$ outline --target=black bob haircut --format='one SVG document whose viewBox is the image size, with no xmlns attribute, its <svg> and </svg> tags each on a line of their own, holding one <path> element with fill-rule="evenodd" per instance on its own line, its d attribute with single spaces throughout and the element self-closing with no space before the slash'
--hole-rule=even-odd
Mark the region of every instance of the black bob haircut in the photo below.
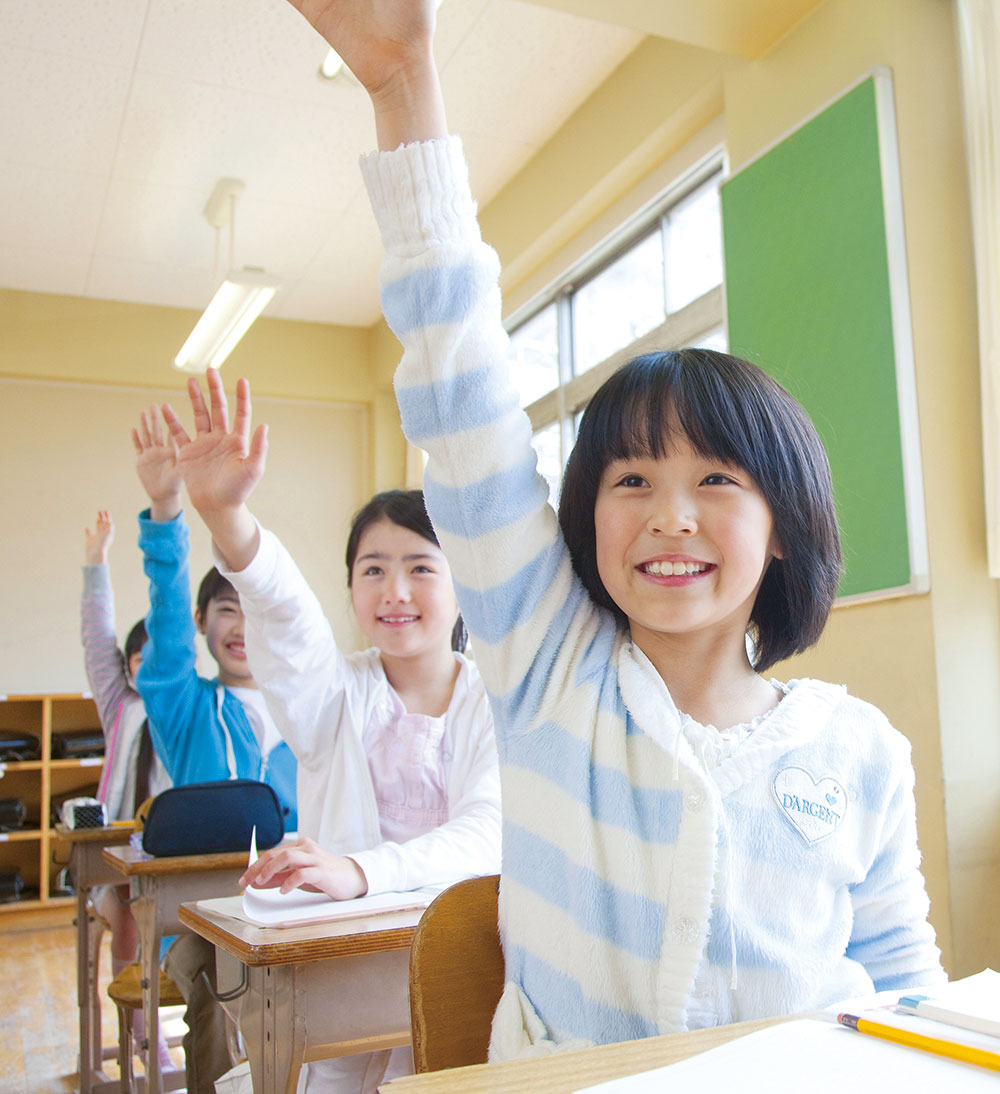
<svg viewBox="0 0 1000 1094">
<path fill-rule="evenodd" d="M 196 599 L 196 603 L 199 619 L 204 621 L 208 606 L 210 602 L 220 596 L 230 594 L 238 599 L 238 595 L 232 583 L 220 573 L 216 567 L 212 567 L 204 576 L 199 586 Z"/>
<path fill-rule="evenodd" d="M 588 404 L 564 475 L 558 519 L 576 571 L 593 601 L 613 613 L 621 627 L 628 621 L 609 595 L 598 575 L 594 516 L 598 489 L 605 469 L 612 461 L 640 456 L 658 458 L 670 451 L 671 431 L 680 430 L 699 455 L 742 468 L 752 477 L 768 504 L 783 558 L 771 560 L 748 621 L 753 667 L 758 673 L 817 642 L 838 590 L 842 559 L 829 466 L 824 447 L 809 417 L 797 401 L 761 369 L 737 357 L 711 350 L 690 348 L 638 356 L 609 377 Z"/>
<path fill-rule="evenodd" d="M 427 513 L 423 493 L 419 490 L 391 490 L 374 495 L 352 518 L 345 554 L 348 588 L 352 585 L 354 564 L 362 535 L 372 525 L 382 520 L 387 520 L 419 535 L 436 546 L 440 546 L 431 521 Z M 452 633 L 451 644 L 452 651 L 461 652 L 466 649 L 468 642 L 468 633 L 460 613 Z"/>
</svg>

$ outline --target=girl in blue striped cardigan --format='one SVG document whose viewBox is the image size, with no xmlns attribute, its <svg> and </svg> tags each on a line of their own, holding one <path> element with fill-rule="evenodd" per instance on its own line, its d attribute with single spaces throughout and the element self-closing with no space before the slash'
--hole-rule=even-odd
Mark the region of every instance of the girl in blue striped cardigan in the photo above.
<svg viewBox="0 0 1000 1094">
<path fill-rule="evenodd" d="M 448 135 L 432 53 L 433 0 L 295 0 L 372 95 L 380 151 L 361 164 L 387 253 L 381 276 L 383 312 L 405 349 L 395 382 L 405 432 L 429 454 L 424 490 L 494 709 L 502 773 L 503 851 L 500 916 L 507 982 L 493 1025 L 493 1058 L 632 1038 L 820 1007 L 847 996 L 940 981 L 942 975 L 919 865 L 909 744 L 878 711 L 836 686 L 811 680 L 776 681 L 761 673 L 818 639 L 836 592 L 840 555 L 828 466 L 815 430 L 797 403 L 759 369 L 727 355 L 692 349 L 640 357 L 614 376 L 590 403 L 567 471 L 557 520 L 535 468 L 529 425 L 507 377 L 496 257 L 480 238 L 460 143 Z"/>
</svg>

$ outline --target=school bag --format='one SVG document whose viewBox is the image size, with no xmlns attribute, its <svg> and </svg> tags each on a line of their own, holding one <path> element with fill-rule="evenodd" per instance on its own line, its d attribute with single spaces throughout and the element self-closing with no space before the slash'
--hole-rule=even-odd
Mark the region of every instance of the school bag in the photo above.
<svg viewBox="0 0 1000 1094">
<path fill-rule="evenodd" d="M 284 832 L 283 814 L 275 791 L 267 784 L 253 780 L 224 780 L 175 786 L 165 790 L 150 801 L 142 829 L 142 849 L 153 856 L 172 856 L 249 851 L 252 831 L 256 827 L 256 845 L 261 849 L 272 847 L 282 840 Z"/>
</svg>

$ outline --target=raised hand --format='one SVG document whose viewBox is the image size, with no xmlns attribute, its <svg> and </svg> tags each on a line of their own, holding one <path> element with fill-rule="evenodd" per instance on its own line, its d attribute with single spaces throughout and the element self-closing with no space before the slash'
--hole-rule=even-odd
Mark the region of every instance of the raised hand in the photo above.
<svg viewBox="0 0 1000 1094">
<path fill-rule="evenodd" d="M 90 565 L 107 564 L 108 551 L 113 541 L 115 533 L 114 523 L 108 511 L 100 510 L 97 515 L 95 530 L 85 529 L 85 564 Z"/>
<path fill-rule="evenodd" d="M 296 841 L 284 844 L 263 853 L 244 873 L 239 880 L 241 887 L 278 888 L 285 894 L 296 888 L 323 893 L 337 900 L 353 898 L 367 893 L 367 882 L 363 872 L 352 859 L 329 852 L 308 838 L 301 838 Z"/>
<path fill-rule="evenodd" d="M 173 520 L 181 511 L 181 491 L 183 480 L 178 466 L 176 445 L 163 427 L 158 407 L 153 406 L 148 413 L 142 412 L 138 428 L 132 430 L 133 445 L 136 452 L 136 469 L 140 480 L 150 500 L 151 519 L 158 521 Z"/>
<path fill-rule="evenodd" d="M 369 93 L 374 106 L 380 149 L 394 149 L 401 143 L 446 136 L 447 129 L 432 49 L 436 5 L 433 0 L 289 0 L 308 20 L 337 52 Z"/>
<path fill-rule="evenodd" d="M 265 471 L 267 447 L 267 426 L 261 425 L 251 434 L 252 414 L 249 383 L 244 379 L 238 380 L 236 412 L 230 430 L 228 404 L 218 370 L 209 369 L 206 377 L 209 394 L 209 405 L 205 401 L 197 379 L 189 378 L 188 389 L 194 419 L 195 437 L 189 435 L 172 407 L 166 404 L 161 409 L 178 453 L 177 461 L 192 504 L 203 518 L 224 557 L 232 570 L 243 569 L 256 552 L 257 540 L 256 524 L 246 507 L 246 502 Z"/>
</svg>

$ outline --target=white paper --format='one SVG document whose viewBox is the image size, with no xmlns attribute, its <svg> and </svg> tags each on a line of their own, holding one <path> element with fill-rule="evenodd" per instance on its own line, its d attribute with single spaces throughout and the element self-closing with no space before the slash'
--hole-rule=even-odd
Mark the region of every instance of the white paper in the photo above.
<svg viewBox="0 0 1000 1094">
<path fill-rule="evenodd" d="M 1000 1084 L 998 1073 L 973 1065 L 942 1058 L 841 1027 L 830 1021 L 803 1019 L 783 1023 L 737 1039 L 673 1065 L 589 1087 L 575 1094 L 703 1094 L 707 1091 L 732 1091 L 741 1094 L 774 1094 L 785 1091 L 806 1091 L 810 1094 L 885 1094 L 892 1091 L 904 1091 L 908 1094 L 997 1094 Z"/>
<path fill-rule="evenodd" d="M 248 886 L 240 896 L 198 901 L 198 906 L 262 927 L 281 927 L 354 918 L 394 911 L 426 907 L 440 891 L 440 887 L 429 887 L 407 892 L 388 892 L 346 900 L 334 900 L 326 894 L 297 889 L 283 894 L 279 888 L 256 888 Z M 255 827 L 252 832 L 248 866 L 258 859 Z"/>
</svg>

